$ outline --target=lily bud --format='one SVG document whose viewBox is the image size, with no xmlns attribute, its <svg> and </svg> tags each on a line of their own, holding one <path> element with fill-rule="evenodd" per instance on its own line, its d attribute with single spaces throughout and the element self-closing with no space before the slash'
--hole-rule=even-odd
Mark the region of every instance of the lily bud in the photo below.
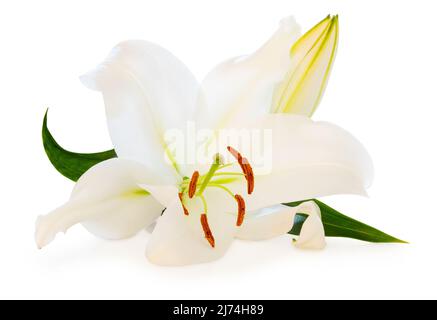
<svg viewBox="0 0 437 320">
<path fill-rule="evenodd" d="M 329 16 L 320 22 L 295 42 L 290 51 L 291 67 L 275 93 L 272 109 L 273 113 L 292 113 L 310 116 L 314 113 L 323 94 L 335 56 L 338 40 L 338 15 L 334 16 Z"/>
</svg>

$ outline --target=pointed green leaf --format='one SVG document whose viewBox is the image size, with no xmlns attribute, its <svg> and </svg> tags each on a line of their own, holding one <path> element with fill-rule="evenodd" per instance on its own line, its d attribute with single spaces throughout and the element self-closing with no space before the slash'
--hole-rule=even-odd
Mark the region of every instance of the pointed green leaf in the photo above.
<svg viewBox="0 0 437 320">
<path fill-rule="evenodd" d="M 43 143 L 45 151 L 50 161 L 57 171 L 66 177 L 74 181 L 77 181 L 81 175 L 93 166 L 105 160 L 113 158 L 117 156 L 114 150 L 110 150 L 96 153 L 77 153 L 65 150 L 54 139 L 47 126 L 47 118 L 48 110 L 47 110 L 43 121 L 42 134 Z"/>
<path fill-rule="evenodd" d="M 313 199 L 317 204 L 321 211 L 321 216 L 324 227 L 326 237 L 343 237 L 356 239 L 369 242 L 380 243 L 408 243 L 396 238 L 363 223 L 342 214 L 336 210 L 318 200 Z M 295 218 L 295 222 L 293 228 L 288 233 L 294 235 L 299 235 L 304 221 L 307 217 L 307 215 L 302 213 L 298 213 Z M 285 205 L 293 207 L 298 205 L 304 201 L 285 203 Z"/>
</svg>

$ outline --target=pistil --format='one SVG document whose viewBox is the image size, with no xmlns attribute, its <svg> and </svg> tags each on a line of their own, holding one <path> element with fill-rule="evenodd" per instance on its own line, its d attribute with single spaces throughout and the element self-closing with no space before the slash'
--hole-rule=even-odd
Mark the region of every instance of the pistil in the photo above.
<svg viewBox="0 0 437 320">
<path fill-rule="evenodd" d="M 223 160 L 220 154 L 216 154 L 214 157 L 214 161 L 209 170 L 203 179 L 200 187 L 198 193 L 201 195 L 213 177 L 215 173 L 220 167 L 223 163 Z"/>
</svg>

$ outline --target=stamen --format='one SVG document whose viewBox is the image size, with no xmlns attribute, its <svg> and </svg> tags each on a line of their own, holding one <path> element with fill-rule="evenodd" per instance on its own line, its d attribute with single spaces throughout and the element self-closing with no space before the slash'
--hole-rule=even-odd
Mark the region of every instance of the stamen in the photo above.
<svg viewBox="0 0 437 320">
<path fill-rule="evenodd" d="M 244 175 L 244 173 L 236 172 L 218 172 L 220 173 L 215 173 L 215 176 L 240 176 Z"/>
<path fill-rule="evenodd" d="M 242 155 L 236 150 L 230 146 L 228 146 L 227 149 L 236 159 L 241 166 L 242 163 Z"/>
<path fill-rule="evenodd" d="M 229 166 L 233 165 L 236 163 L 223 164 L 223 158 L 219 153 L 214 156 L 213 162 L 208 172 L 204 175 L 200 176 L 199 171 L 194 171 L 190 180 L 185 176 L 181 185 L 182 191 L 179 196 L 185 215 L 190 215 L 184 204 L 184 193 L 186 192 L 191 199 L 195 196 L 200 198 L 203 204 L 203 212 L 200 216 L 200 222 L 206 239 L 213 249 L 215 246 L 215 240 L 208 223 L 207 214 L 207 203 L 205 198 L 203 195 L 204 190 L 208 187 L 220 188 L 227 193 L 237 202 L 238 212 L 236 224 L 239 228 L 243 223 L 246 211 L 245 199 L 240 194 L 234 194 L 230 189 L 226 188 L 223 184 L 229 183 L 239 178 L 232 178 L 232 176 L 239 176 L 244 175 L 247 182 L 247 190 L 248 194 L 252 194 L 254 187 L 254 176 L 252 168 L 247 159 L 242 156 L 239 152 L 228 145 L 227 150 L 236 158 L 243 173 L 235 172 L 217 172 L 217 171 Z M 216 176 L 222 176 L 226 178 L 222 179 L 212 179 Z M 198 189 L 198 183 L 200 187 Z"/>
<path fill-rule="evenodd" d="M 193 198 L 194 195 L 196 191 L 197 183 L 197 182 L 199 178 L 199 172 L 197 171 L 195 171 L 192 176 L 189 186 L 188 191 L 189 198 Z"/>
<path fill-rule="evenodd" d="M 204 211 L 205 215 L 208 211 L 207 204 L 205 197 L 203 195 L 199 195 L 200 198 L 203 204 L 204 209 L 203 213 Z"/>
<path fill-rule="evenodd" d="M 246 210 L 244 198 L 240 195 L 236 194 L 234 195 L 231 190 L 219 184 L 210 183 L 207 187 L 213 187 L 221 189 L 227 193 L 233 198 L 236 200 L 238 209 L 237 211 L 238 213 L 236 225 L 241 226 L 243 222 Z"/>
<path fill-rule="evenodd" d="M 247 191 L 249 195 L 253 192 L 254 188 L 254 177 L 253 170 L 247 158 L 243 157 L 242 156 L 238 151 L 233 148 L 229 146 L 227 148 L 230 153 L 236 158 L 245 176 L 247 183 Z"/>
<path fill-rule="evenodd" d="M 210 183 L 209 182 L 208 187 L 212 187 L 221 189 L 226 192 L 232 197 L 234 198 L 234 195 L 231 190 L 220 184 Z"/>
<path fill-rule="evenodd" d="M 242 196 L 237 194 L 234 196 L 237 202 L 238 206 L 238 213 L 236 225 L 239 226 L 241 226 L 244 220 L 245 212 L 245 202 Z"/>
<path fill-rule="evenodd" d="M 222 178 L 218 177 L 218 178 L 211 180 L 210 184 L 228 184 L 232 183 L 236 181 L 239 181 L 239 179 L 231 176 L 232 177 L 228 177 Z M 244 175 L 242 174 L 241 174 L 242 176 Z"/>
<path fill-rule="evenodd" d="M 247 158 L 242 158 L 242 159 L 241 163 L 239 163 L 242 170 L 245 176 L 247 175 L 247 170 L 246 165 L 248 162 Z"/>
<path fill-rule="evenodd" d="M 212 233 L 208 223 L 207 216 L 204 212 L 200 217 L 201 226 L 202 226 L 206 240 L 208 241 L 212 248 L 216 247 L 215 246 L 215 240 Z"/>
<path fill-rule="evenodd" d="M 183 202 L 183 193 L 179 193 L 178 195 L 184 211 L 184 215 L 188 216 L 189 214 L 189 213 Z"/>
<path fill-rule="evenodd" d="M 254 177 L 253 170 L 251 166 L 246 158 L 243 158 L 243 171 L 245 175 L 247 182 L 247 191 L 249 195 L 253 192 L 254 188 Z"/>
</svg>

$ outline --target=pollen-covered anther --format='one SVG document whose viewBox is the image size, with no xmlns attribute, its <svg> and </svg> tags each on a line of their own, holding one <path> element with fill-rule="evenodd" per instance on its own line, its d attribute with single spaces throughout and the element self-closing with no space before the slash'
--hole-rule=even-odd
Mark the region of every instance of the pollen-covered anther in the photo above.
<svg viewBox="0 0 437 320">
<path fill-rule="evenodd" d="M 178 193 L 179 197 L 184 213 L 184 215 L 188 216 L 189 214 L 189 213 L 183 202 L 183 193 L 179 193 L 179 195 Z"/>
<path fill-rule="evenodd" d="M 243 158 L 241 154 L 235 149 L 230 146 L 228 146 L 227 149 L 238 162 L 240 165 L 241 166 Z"/>
<path fill-rule="evenodd" d="M 243 157 L 238 151 L 230 146 L 226 147 L 230 153 L 236 158 L 246 179 L 247 183 L 247 191 L 249 195 L 253 193 L 254 187 L 254 177 L 253 170 L 247 158 Z"/>
<path fill-rule="evenodd" d="M 215 240 L 211 230 L 208 223 L 207 215 L 204 212 L 202 215 L 201 213 L 200 219 L 201 225 L 204 232 L 205 237 L 213 249 L 215 246 Z"/>
<path fill-rule="evenodd" d="M 197 184 L 199 177 L 199 172 L 197 171 L 195 171 L 192 176 L 189 184 L 188 191 L 189 198 L 193 198 L 193 197 L 195 194 L 197 186 Z"/>
<path fill-rule="evenodd" d="M 245 207 L 245 203 L 244 198 L 240 195 L 237 194 L 234 196 L 237 202 L 238 206 L 238 212 L 236 225 L 239 226 L 241 226 L 244 220 L 246 208 Z"/>
<path fill-rule="evenodd" d="M 249 195 L 253 192 L 254 188 L 254 177 L 253 170 L 251 166 L 246 158 L 243 158 L 242 163 L 242 169 L 244 174 L 247 181 L 247 191 Z"/>
</svg>

